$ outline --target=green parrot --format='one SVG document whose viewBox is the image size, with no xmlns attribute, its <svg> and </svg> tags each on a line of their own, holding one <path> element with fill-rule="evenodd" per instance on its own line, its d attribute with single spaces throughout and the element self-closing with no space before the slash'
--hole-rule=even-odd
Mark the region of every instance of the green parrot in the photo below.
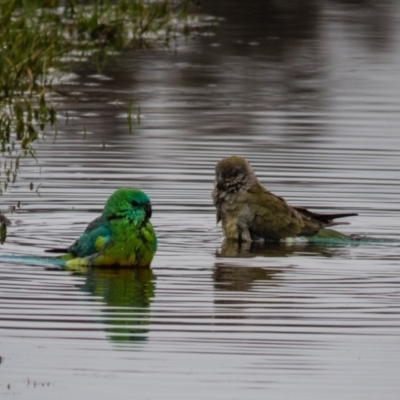
<svg viewBox="0 0 400 400">
<path fill-rule="evenodd" d="M 358 215 L 354 213 L 326 214 L 314 213 L 302 207 L 292 207 L 282 198 L 271 193 L 260 184 L 251 166 L 243 157 L 231 156 L 218 162 L 215 168 L 215 181 L 212 195 L 213 203 L 216 208 L 217 223 L 222 220 L 223 233 L 226 239 L 231 241 L 246 242 L 262 240 L 267 241 L 276 241 L 290 237 L 305 236 L 311 237 L 316 235 L 326 227 L 340 224 L 333 221 L 333 219 Z"/>
<path fill-rule="evenodd" d="M 150 220 L 152 209 L 149 197 L 143 192 L 137 189 L 120 188 L 109 197 L 100 216 L 91 222 L 81 236 L 66 250 L 54 249 L 46 250 L 53 253 L 66 252 L 59 260 L 64 261 L 67 269 L 76 270 L 87 267 L 149 267 L 157 249 L 157 239 Z"/>
</svg>

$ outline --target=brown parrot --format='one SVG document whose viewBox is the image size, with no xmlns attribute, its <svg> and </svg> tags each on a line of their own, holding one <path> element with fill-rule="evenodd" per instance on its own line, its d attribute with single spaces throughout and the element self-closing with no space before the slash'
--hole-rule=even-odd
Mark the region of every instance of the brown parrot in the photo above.
<svg viewBox="0 0 400 400">
<path fill-rule="evenodd" d="M 354 213 L 324 214 L 311 212 L 307 208 L 290 206 L 283 198 L 277 196 L 270 192 L 260 184 L 251 166 L 243 157 L 231 156 L 218 162 L 215 169 L 215 179 L 214 188 L 212 193 L 213 203 L 216 208 L 217 223 L 221 220 L 224 237 L 228 240 L 243 242 L 262 240 L 267 241 L 276 241 L 287 238 L 301 236 L 314 236 L 324 228 L 346 223 L 333 222 L 334 219 L 358 215 Z"/>
</svg>

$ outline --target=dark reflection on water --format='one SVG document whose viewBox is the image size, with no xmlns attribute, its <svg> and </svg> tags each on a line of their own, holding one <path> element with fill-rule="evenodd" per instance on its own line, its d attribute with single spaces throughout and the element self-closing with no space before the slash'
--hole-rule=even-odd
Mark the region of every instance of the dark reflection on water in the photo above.
<svg viewBox="0 0 400 400">
<path fill-rule="evenodd" d="M 349 251 L 349 245 L 343 244 L 330 244 L 302 242 L 298 241 L 290 243 L 282 242 L 264 244 L 255 242 L 237 243 L 230 241 L 223 241 L 220 249 L 216 251 L 216 256 L 219 257 L 238 258 L 261 257 L 289 257 L 293 255 L 305 255 L 309 257 L 345 257 Z"/>
<path fill-rule="evenodd" d="M 266 269 L 258 267 L 241 266 L 227 263 L 215 263 L 213 275 L 215 289 L 220 290 L 244 291 L 250 289 L 254 281 L 272 281 L 275 274 L 282 273 L 282 270 Z"/>
</svg>

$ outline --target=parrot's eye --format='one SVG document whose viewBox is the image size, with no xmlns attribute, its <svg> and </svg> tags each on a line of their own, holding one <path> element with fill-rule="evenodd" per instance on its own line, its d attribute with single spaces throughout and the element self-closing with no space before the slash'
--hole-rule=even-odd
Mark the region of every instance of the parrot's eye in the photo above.
<svg viewBox="0 0 400 400">
<path fill-rule="evenodd" d="M 137 201 L 135 200 L 133 200 L 132 199 L 131 204 L 133 207 L 137 207 L 139 205 Z"/>
</svg>

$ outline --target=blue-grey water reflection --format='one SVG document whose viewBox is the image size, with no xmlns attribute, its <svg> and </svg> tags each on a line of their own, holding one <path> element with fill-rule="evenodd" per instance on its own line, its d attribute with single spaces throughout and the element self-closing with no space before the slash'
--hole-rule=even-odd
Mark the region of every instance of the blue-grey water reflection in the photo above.
<svg viewBox="0 0 400 400">
<path fill-rule="evenodd" d="M 224 245 L 211 202 L 214 166 L 220 158 L 237 153 L 250 160 L 263 184 L 292 203 L 319 211 L 359 212 L 341 232 L 399 240 L 400 76 L 397 69 L 400 61 L 400 5 L 394 1 L 369 2 L 361 1 L 294 2 L 260 1 L 244 6 L 242 1 L 201 1 L 203 21 L 190 38 L 178 42 L 176 50 L 146 50 L 120 54 L 101 73 L 85 64 L 72 75 L 66 75 L 61 90 L 69 95 L 54 98 L 60 116 L 57 136 L 50 132 L 36 144 L 37 160 L 23 159 L 17 181 L 1 199 L 1 212 L 21 201 L 21 207 L 7 216 L 12 222 L 1 253 L 42 255 L 45 248 L 68 246 L 99 213 L 108 195 L 119 186 L 141 187 L 153 201 L 153 221 L 160 243 L 151 271 L 93 271 L 85 277 L 34 265 L 0 262 L 0 395 L 35 399 L 69 399 L 73 397 L 121 398 L 178 399 L 357 399 L 396 398 L 400 390 L 398 371 L 400 366 L 399 247 L 395 242 L 329 246 L 296 242 L 262 248 Z M 131 134 L 127 121 L 127 111 L 131 100 L 135 117 Z M 29 183 L 42 184 L 37 195 Z"/>
</svg>

